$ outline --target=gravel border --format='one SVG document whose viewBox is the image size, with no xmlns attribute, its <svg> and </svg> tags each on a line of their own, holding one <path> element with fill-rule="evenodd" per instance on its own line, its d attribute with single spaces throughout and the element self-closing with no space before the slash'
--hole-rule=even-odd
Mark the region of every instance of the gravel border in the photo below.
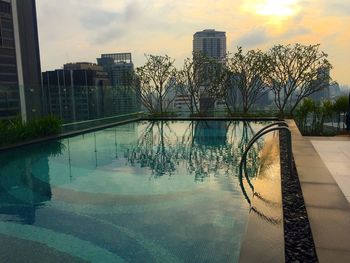
<svg viewBox="0 0 350 263">
<path fill-rule="evenodd" d="M 280 147 L 281 169 L 282 194 L 284 222 L 285 253 L 286 262 L 318 262 L 315 246 L 308 218 L 303 196 L 297 172 L 294 161 L 293 164 L 294 175 L 290 175 L 288 167 L 287 138 L 284 131 L 280 133 Z"/>
</svg>

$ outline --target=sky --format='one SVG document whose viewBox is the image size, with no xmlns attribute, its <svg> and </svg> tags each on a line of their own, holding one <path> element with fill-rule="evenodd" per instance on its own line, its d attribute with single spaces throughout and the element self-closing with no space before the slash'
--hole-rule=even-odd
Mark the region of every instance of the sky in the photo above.
<svg viewBox="0 0 350 263">
<path fill-rule="evenodd" d="M 191 56 L 193 34 L 204 29 L 214 29 L 227 32 L 227 51 L 234 52 L 240 45 L 246 50 L 259 48 L 265 50 L 276 44 L 321 44 L 321 50 L 327 53 L 334 68 L 332 72 L 332 78 L 343 85 L 350 85 L 350 0 L 190 0 L 36 0 L 41 58 L 43 71 L 61 68 L 67 62 L 96 62 L 96 58 L 105 53 L 132 52 L 135 66 L 141 66 L 145 61 L 144 54 L 168 55 L 174 59 L 177 67 L 181 67 L 184 59 Z"/>
</svg>

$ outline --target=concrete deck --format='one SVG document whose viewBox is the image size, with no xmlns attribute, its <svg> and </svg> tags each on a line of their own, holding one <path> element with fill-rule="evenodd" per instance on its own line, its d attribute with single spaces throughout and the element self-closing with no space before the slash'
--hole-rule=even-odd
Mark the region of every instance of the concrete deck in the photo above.
<svg viewBox="0 0 350 263">
<path fill-rule="evenodd" d="M 350 205 L 345 195 L 350 193 L 350 165 L 350 139 L 340 137 L 330 138 L 302 137 L 293 120 L 288 122 L 292 131 L 293 145 L 293 152 L 308 215 L 318 256 L 320 262 L 350 262 Z"/>
<path fill-rule="evenodd" d="M 339 187 L 349 202 L 350 202 L 350 136 L 343 136 L 327 139 L 329 138 L 314 137 L 310 138 L 311 142 L 330 172 L 337 183 Z"/>
</svg>

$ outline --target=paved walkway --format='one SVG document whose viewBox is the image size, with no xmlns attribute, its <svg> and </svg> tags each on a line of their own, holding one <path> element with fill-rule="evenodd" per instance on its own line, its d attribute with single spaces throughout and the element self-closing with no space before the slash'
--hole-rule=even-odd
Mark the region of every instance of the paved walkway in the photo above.
<svg viewBox="0 0 350 263">
<path fill-rule="evenodd" d="M 342 263 L 350 263 L 350 205 L 340 187 L 341 185 L 344 191 L 350 189 L 342 182 L 337 183 L 332 173 L 336 174 L 332 168 L 343 168 L 336 171 L 343 171 L 338 174 L 344 177 L 350 177 L 350 169 L 346 165 L 350 164 L 349 146 L 344 145 L 350 143 L 350 137 L 319 138 L 317 137 L 303 137 L 300 133 L 293 121 L 289 121 L 293 139 L 293 150 L 295 162 L 302 190 L 305 203 L 318 257 L 320 263 L 327 263 L 331 262 Z M 324 157 L 321 156 L 324 151 Z M 331 168 L 330 170 L 327 165 Z"/>
<path fill-rule="evenodd" d="M 341 137 L 328 138 L 324 137 L 311 137 L 310 140 L 316 150 L 325 164 L 328 169 L 331 173 L 344 195 L 350 203 L 350 136 L 343 136 Z"/>
</svg>

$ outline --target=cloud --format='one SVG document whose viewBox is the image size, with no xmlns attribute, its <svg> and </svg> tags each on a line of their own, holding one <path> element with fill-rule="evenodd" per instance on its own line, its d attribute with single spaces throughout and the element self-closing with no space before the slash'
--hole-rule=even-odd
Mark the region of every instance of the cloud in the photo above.
<svg viewBox="0 0 350 263">
<path fill-rule="evenodd" d="M 339 0 L 334 0 L 330 1 L 324 1 L 324 6 L 323 11 L 325 15 L 338 16 L 350 16 L 350 3 L 349 1 Z"/>
<path fill-rule="evenodd" d="M 127 35 L 128 31 L 132 28 L 134 24 L 138 23 L 141 18 L 142 20 L 142 12 L 134 2 L 127 4 L 123 10 L 118 12 L 114 12 L 96 9 L 89 12 L 80 19 L 80 21 L 83 27 L 91 32 L 91 37 L 88 42 L 95 45 L 100 45 L 105 43 L 109 41 L 112 41 L 120 39 Z"/>
<path fill-rule="evenodd" d="M 87 10 L 83 15 L 81 19 L 80 20 L 83 27 L 89 30 L 93 30 L 96 31 L 101 30 L 101 28 L 108 26 L 113 23 L 119 18 L 120 14 L 116 13 L 117 12 L 112 12 L 101 10 Z"/>
<path fill-rule="evenodd" d="M 285 39 L 290 39 L 304 35 L 311 34 L 312 32 L 312 30 L 306 27 L 293 27 L 291 28 L 280 35 L 276 37 L 278 38 Z"/>
<path fill-rule="evenodd" d="M 247 33 L 238 39 L 238 45 L 244 47 L 253 48 L 261 46 L 264 46 L 268 44 L 271 46 L 278 42 L 285 42 L 296 37 L 307 34 L 311 33 L 311 30 L 305 27 L 299 27 L 291 28 L 283 32 L 279 33 L 274 33 L 267 28 L 260 27 L 252 30 Z"/>
<path fill-rule="evenodd" d="M 144 63 L 143 53 L 166 54 L 181 62 L 186 57 L 190 56 L 192 51 L 192 37 L 195 32 L 208 28 L 214 28 L 218 30 L 227 32 L 228 42 L 228 52 L 238 45 L 247 48 L 268 48 L 275 44 L 282 44 L 299 42 L 306 44 L 320 43 L 325 50 L 334 60 L 335 74 L 346 83 L 350 83 L 350 78 L 346 66 L 350 58 L 350 33 L 346 29 L 350 23 L 350 0 L 297 0 L 296 12 L 293 16 L 285 17 L 278 17 L 257 15 L 254 10 L 247 11 L 241 9 L 248 0 L 217 0 L 214 6 L 212 0 L 99 0 L 36 0 L 37 6 L 41 57 L 43 70 L 58 68 L 68 61 L 94 61 L 101 53 L 118 52 L 133 52 L 134 62 L 138 66 Z M 265 0 L 249 0 L 255 3 L 263 2 Z"/>
<path fill-rule="evenodd" d="M 268 33 L 266 28 L 263 28 L 259 27 L 261 28 L 256 28 L 246 33 L 246 34 L 239 38 L 238 43 L 239 46 L 248 47 L 254 47 L 258 46 L 267 42 L 271 39 L 271 35 Z"/>
</svg>

